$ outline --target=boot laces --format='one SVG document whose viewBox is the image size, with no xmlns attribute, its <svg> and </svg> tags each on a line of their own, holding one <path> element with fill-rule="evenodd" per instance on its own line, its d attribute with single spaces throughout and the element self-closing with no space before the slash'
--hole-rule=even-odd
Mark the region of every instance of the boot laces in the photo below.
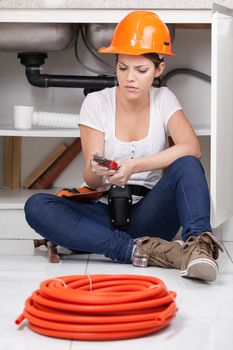
<svg viewBox="0 0 233 350">
<path fill-rule="evenodd" d="M 212 242 L 208 241 L 207 241 L 200 236 L 198 237 L 190 237 L 190 239 L 186 242 L 188 243 L 187 246 L 193 251 L 195 250 L 196 253 L 201 256 L 201 255 L 205 255 L 209 257 L 213 258 L 214 252 L 215 250 L 213 245 Z"/>
<path fill-rule="evenodd" d="M 200 239 L 200 241 L 197 245 L 196 251 L 201 254 L 206 254 L 204 255 L 211 256 L 212 258 L 213 249 L 213 245 L 210 243 L 205 242 L 205 241 Z"/>
</svg>

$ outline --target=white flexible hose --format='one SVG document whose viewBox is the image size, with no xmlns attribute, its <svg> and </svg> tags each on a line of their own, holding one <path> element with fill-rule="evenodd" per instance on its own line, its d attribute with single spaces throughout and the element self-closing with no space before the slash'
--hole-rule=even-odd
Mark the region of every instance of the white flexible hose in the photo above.
<svg viewBox="0 0 233 350">
<path fill-rule="evenodd" d="M 32 125 L 44 126 L 60 128 L 76 128 L 80 127 L 78 125 L 79 115 L 74 114 L 62 113 L 57 113 L 40 111 L 36 111 L 33 113 L 32 120 Z"/>
</svg>

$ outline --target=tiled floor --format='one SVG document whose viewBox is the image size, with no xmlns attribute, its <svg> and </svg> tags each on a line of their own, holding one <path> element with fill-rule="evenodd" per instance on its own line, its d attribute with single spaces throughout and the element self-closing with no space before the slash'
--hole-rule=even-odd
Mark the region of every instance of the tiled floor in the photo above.
<svg viewBox="0 0 233 350">
<path fill-rule="evenodd" d="M 48 262 L 43 250 L 34 250 L 31 240 L 0 240 L 0 350 L 42 350 L 75 350 L 104 349 L 119 350 L 120 345 L 128 350 L 140 350 L 144 347 L 161 350 L 194 350 L 198 349 L 213 350 L 227 350 L 233 348 L 233 242 L 224 242 L 226 252 L 219 258 L 220 276 L 215 284 L 207 284 L 192 280 L 181 278 L 178 271 L 152 267 L 143 269 L 137 268 L 130 265 L 123 265 L 115 263 L 96 255 L 79 255 L 66 257 L 58 264 L 52 264 Z M 169 326 L 162 331 L 146 337 L 129 340 L 108 342 L 97 342 L 71 341 L 45 337 L 31 331 L 27 326 L 26 320 L 19 328 L 15 326 L 14 321 L 22 311 L 25 299 L 36 289 L 41 281 L 48 278 L 64 275 L 88 274 L 145 274 L 161 278 L 166 284 L 169 289 L 177 292 L 177 304 L 179 308 L 177 316 Z"/>
</svg>

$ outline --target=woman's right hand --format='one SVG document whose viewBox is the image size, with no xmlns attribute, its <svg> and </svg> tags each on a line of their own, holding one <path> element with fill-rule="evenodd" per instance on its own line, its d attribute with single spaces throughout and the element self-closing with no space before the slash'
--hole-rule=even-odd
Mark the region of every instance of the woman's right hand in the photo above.
<svg viewBox="0 0 233 350">
<path fill-rule="evenodd" d="M 100 157 L 104 155 L 98 150 L 96 150 L 91 153 L 90 164 L 91 169 L 93 173 L 99 176 L 101 176 L 107 178 L 116 174 L 116 170 L 108 169 L 109 168 L 101 165 L 100 165 L 95 161 L 93 159 L 94 156 L 98 156 Z"/>
</svg>

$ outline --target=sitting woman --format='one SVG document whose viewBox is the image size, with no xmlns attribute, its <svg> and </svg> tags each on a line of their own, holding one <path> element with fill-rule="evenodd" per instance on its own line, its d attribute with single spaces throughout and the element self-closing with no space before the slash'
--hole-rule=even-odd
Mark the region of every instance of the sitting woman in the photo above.
<svg viewBox="0 0 233 350">
<path fill-rule="evenodd" d="M 200 162 L 201 152 L 199 142 L 176 97 L 167 87 L 156 88 L 152 86 L 154 79 L 159 77 L 163 72 L 165 67 L 164 56 L 173 56 L 170 35 L 167 27 L 155 13 L 144 11 L 135 11 L 126 16 L 116 27 L 110 47 L 99 49 L 101 53 L 117 54 L 116 71 L 118 86 L 91 93 L 84 100 L 80 114 L 80 129 L 84 161 L 84 180 L 91 189 L 110 188 L 109 204 L 105 196 L 92 203 L 75 202 L 49 194 L 35 194 L 25 204 L 26 219 L 32 228 L 47 239 L 61 246 L 76 250 L 81 250 L 100 254 L 122 263 L 131 263 L 135 266 L 153 265 L 181 269 L 181 276 L 201 279 L 207 281 L 214 281 L 217 276 L 218 267 L 216 261 L 221 245 L 213 234 L 210 224 L 210 198 L 204 171 Z M 97 155 L 116 161 L 119 166 L 115 169 L 106 167 L 94 160 Z M 181 226 L 182 226 L 182 241 L 172 241 Z M 168 148 L 168 133 L 175 144 Z M 132 194 L 130 217 L 127 202 L 131 201 Z"/>
</svg>

